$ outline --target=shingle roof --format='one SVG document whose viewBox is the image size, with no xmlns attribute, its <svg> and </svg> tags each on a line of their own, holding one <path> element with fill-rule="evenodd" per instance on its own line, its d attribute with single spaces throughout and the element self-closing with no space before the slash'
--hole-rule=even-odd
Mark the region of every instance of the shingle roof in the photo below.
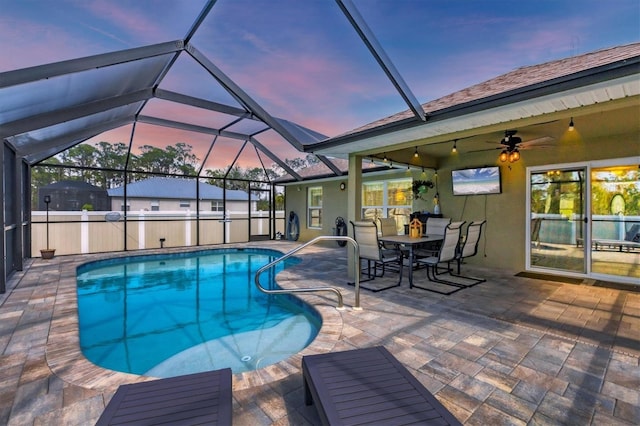
<svg viewBox="0 0 640 426">
<path fill-rule="evenodd" d="M 172 178 L 154 177 L 152 178 L 128 184 L 127 189 L 127 197 L 134 198 L 182 199 L 196 199 L 196 187 L 193 180 L 176 178 Z M 209 200 L 223 200 L 223 189 L 217 186 L 199 182 L 199 195 L 200 199 Z M 249 195 L 245 192 L 241 190 L 226 190 L 226 199 L 232 201 L 241 201 L 249 199 Z M 110 197 L 124 197 L 124 187 L 119 187 L 107 190 Z"/>
<path fill-rule="evenodd" d="M 447 108 L 460 105 L 528 86 L 562 77 L 627 59 L 640 56 L 640 42 L 626 45 L 618 46 L 563 59 L 548 62 L 541 64 L 522 67 L 502 75 L 421 105 L 427 114 Z M 415 118 L 411 110 L 407 110 L 357 128 L 346 133 L 341 136 L 357 133 L 407 119 Z"/>
</svg>

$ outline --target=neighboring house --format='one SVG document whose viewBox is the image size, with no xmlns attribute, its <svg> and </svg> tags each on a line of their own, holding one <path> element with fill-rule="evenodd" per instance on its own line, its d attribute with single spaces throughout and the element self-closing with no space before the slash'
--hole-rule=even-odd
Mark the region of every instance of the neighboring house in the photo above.
<svg viewBox="0 0 640 426">
<path fill-rule="evenodd" d="M 127 184 L 127 211 L 196 211 L 197 199 L 199 199 L 199 211 L 248 211 L 249 205 L 249 194 L 241 190 L 225 190 L 217 186 L 199 182 L 199 194 L 196 194 L 195 180 L 187 179 L 163 177 L 156 177 Z M 111 200 L 111 209 L 115 211 L 124 211 L 124 186 L 107 190 Z M 250 211 L 256 210 L 257 198 L 251 196 Z"/>
<path fill-rule="evenodd" d="M 84 209 L 99 211 L 105 211 L 110 209 L 110 203 L 107 191 L 101 188 L 94 186 L 82 181 L 65 180 L 53 183 L 39 188 L 38 195 L 37 210 L 44 211 L 47 207 L 45 200 L 45 195 L 50 197 L 49 209 L 53 211 L 80 211 Z"/>
</svg>

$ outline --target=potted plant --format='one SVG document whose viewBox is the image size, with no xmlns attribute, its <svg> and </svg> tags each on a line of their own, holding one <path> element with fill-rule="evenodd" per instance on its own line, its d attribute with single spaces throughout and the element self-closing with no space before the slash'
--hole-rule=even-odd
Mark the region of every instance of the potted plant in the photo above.
<svg viewBox="0 0 640 426">
<path fill-rule="evenodd" d="M 412 186 L 412 190 L 414 199 L 420 199 L 427 200 L 426 195 L 429 189 L 434 187 L 434 182 L 427 180 L 414 180 Z"/>
<path fill-rule="evenodd" d="M 55 249 L 51 249 L 49 246 L 49 204 L 51 201 L 51 195 L 44 195 L 44 201 L 46 205 L 46 236 L 47 248 L 40 250 L 42 259 L 49 259 L 53 258 L 55 253 Z"/>
</svg>

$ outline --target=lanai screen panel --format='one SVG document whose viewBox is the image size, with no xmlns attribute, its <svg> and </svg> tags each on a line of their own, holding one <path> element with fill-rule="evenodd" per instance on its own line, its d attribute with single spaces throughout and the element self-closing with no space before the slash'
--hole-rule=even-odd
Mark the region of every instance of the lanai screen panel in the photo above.
<svg viewBox="0 0 640 426">
<path fill-rule="evenodd" d="M 212 129 L 220 129 L 232 123 L 237 117 L 206 109 L 158 99 L 152 99 L 147 104 L 142 111 L 142 115 L 149 116 L 196 125 Z"/>
<path fill-rule="evenodd" d="M 135 130 L 131 152 L 133 157 L 129 163 L 128 170 L 137 171 L 194 176 L 196 175 L 202 163 L 206 157 L 214 137 L 210 134 L 194 132 L 168 127 L 142 123 L 138 123 Z"/>
<path fill-rule="evenodd" d="M 105 130 L 109 123 L 114 123 L 114 127 L 118 126 L 129 117 L 133 120 L 134 115 L 141 105 L 141 102 L 90 115 L 66 122 L 21 134 L 8 139 L 30 161 L 38 161 L 76 144 Z M 94 128 L 100 129 L 89 135 L 85 134 L 85 130 Z"/>
<path fill-rule="evenodd" d="M 336 3 L 329 1 L 274 2 L 265 7 L 266 3 L 240 0 L 236 1 L 218 1 L 192 40 L 193 44 L 249 95 L 274 117 L 283 117 L 329 136 L 334 136 L 385 116 L 406 109 L 406 105 Z M 335 110 L 343 112 L 336 118 Z"/>
<path fill-rule="evenodd" d="M 191 57 L 183 52 L 181 53 L 159 85 L 160 89 L 166 90 L 186 95 L 219 103 L 237 108 L 243 108 L 233 96 L 217 82 L 211 74 Z"/>
<path fill-rule="evenodd" d="M 115 97 L 153 86 L 154 82 L 173 55 L 168 54 L 110 66 L 74 73 L 49 78 L 0 89 L 0 123 L 3 124 L 38 115 L 62 110 L 72 107 Z"/>
</svg>

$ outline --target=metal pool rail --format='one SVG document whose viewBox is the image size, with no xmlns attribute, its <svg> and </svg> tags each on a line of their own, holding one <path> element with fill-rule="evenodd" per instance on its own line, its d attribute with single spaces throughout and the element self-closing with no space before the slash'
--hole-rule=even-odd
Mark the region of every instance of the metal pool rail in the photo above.
<svg viewBox="0 0 640 426">
<path fill-rule="evenodd" d="M 258 289 L 263 292 L 269 294 L 283 294 L 298 293 L 321 292 L 334 292 L 338 298 L 338 305 L 336 309 L 340 310 L 344 309 L 342 294 L 339 289 L 332 287 L 298 288 L 299 289 L 284 289 L 270 290 L 262 287 L 259 281 L 259 277 L 261 273 L 290 257 L 301 250 L 318 242 L 327 240 L 334 241 L 347 241 L 353 245 L 355 252 L 354 270 L 355 278 L 355 301 L 354 310 L 361 310 L 360 303 L 360 273 L 359 250 L 358 244 L 353 238 L 346 236 L 319 236 L 293 249 L 277 259 L 262 267 L 256 272 L 255 279 L 255 283 Z"/>
</svg>

